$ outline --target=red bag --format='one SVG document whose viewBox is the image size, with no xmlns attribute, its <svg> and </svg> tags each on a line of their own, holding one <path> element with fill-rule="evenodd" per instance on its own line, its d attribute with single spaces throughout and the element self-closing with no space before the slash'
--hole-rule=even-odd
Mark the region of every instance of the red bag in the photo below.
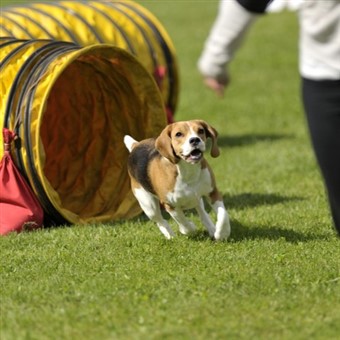
<svg viewBox="0 0 340 340">
<path fill-rule="evenodd" d="M 42 227 L 43 221 L 43 210 L 35 195 L 24 178 L 16 167 L 10 153 L 11 144 L 15 137 L 15 133 L 5 128 L 3 129 L 4 149 L 4 155 L 0 163 L 0 234 L 3 235 L 13 231 L 20 232 L 24 230 L 30 230 Z"/>
</svg>

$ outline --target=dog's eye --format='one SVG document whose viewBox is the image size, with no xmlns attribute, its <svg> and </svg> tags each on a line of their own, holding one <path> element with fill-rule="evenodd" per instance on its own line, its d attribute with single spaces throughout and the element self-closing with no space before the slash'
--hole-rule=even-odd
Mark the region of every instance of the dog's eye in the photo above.
<svg viewBox="0 0 340 340">
<path fill-rule="evenodd" d="M 206 131 L 202 128 L 201 127 L 198 131 L 198 134 L 203 135 L 205 132 Z"/>
<path fill-rule="evenodd" d="M 178 132 L 174 135 L 177 137 L 181 137 L 183 134 L 180 132 Z"/>
</svg>

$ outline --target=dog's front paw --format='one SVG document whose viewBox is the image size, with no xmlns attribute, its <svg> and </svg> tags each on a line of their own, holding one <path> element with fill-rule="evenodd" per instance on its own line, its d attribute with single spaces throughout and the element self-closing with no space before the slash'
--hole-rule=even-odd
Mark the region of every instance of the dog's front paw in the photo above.
<svg viewBox="0 0 340 340">
<path fill-rule="evenodd" d="M 222 228 L 218 230 L 215 231 L 214 235 L 214 239 L 219 241 L 226 240 L 227 240 L 230 235 L 231 229 L 229 223 Z"/>
</svg>

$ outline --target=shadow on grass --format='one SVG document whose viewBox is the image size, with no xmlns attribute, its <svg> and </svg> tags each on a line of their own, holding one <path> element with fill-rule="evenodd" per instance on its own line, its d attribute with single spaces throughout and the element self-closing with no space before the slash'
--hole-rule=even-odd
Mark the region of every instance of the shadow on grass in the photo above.
<svg viewBox="0 0 340 340">
<path fill-rule="evenodd" d="M 283 196 L 278 194 L 272 193 L 267 194 L 257 193 L 243 193 L 235 195 L 224 195 L 223 198 L 225 204 L 228 209 L 244 209 L 250 207 L 254 207 L 264 205 L 273 205 L 290 201 L 300 201 L 304 199 L 302 197 L 294 196 L 288 197 L 290 196 Z"/>
<path fill-rule="evenodd" d="M 232 229 L 231 234 L 227 242 L 236 242 L 234 243 L 242 242 L 246 240 L 284 240 L 287 242 L 292 243 L 307 242 L 317 240 L 324 240 L 328 238 L 324 235 L 308 234 L 294 230 L 290 229 L 285 229 L 280 227 L 274 226 L 270 226 L 266 227 L 262 226 L 254 226 L 248 227 L 243 225 L 239 222 L 235 220 L 231 220 L 231 227 Z M 188 238 L 193 241 L 200 242 L 206 241 L 209 237 L 209 233 L 205 230 L 198 230 Z"/>
<path fill-rule="evenodd" d="M 281 134 L 243 134 L 245 135 L 225 136 L 219 136 L 218 141 L 219 146 L 236 147 L 245 146 L 258 143 L 259 142 L 271 142 L 283 139 L 293 138 L 293 135 Z"/>
<path fill-rule="evenodd" d="M 312 234 L 307 234 L 304 232 L 300 232 L 297 230 L 287 229 L 277 226 L 254 226 L 248 227 L 243 225 L 237 221 L 232 220 L 232 233 L 230 239 L 235 242 L 240 242 L 246 240 L 253 240 L 262 239 L 273 240 L 277 240 L 281 239 L 287 242 L 292 243 L 307 242 L 317 240 L 326 239 L 326 236 L 322 235 Z"/>
<path fill-rule="evenodd" d="M 291 243 L 306 242 L 314 240 L 319 240 L 328 238 L 325 235 L 309 234 L 297 230 L 287 229 L 277 226 L 252 226 L 248 227 L 235 220 L 231 220 L 231 224 L 232 230 L 230 240 L 234 242 L 238 242 L 246 240 L 264 239 L 271 240 L 277 240 L 281 239 Z M 293 196 L 289 197 L 276 194 L 246 193 L 235 195 L 224 195 L 223 198 L 227 209 L 235 209 L 240 210 L 248 208 L 267 205 L 273 205 L 293 201 L 299 201 L 304 199 L 301 197 Z M 189 238 L 195 241 L 201 241 L 206 240 L 209 236 L 205 230 L 199 230 Z"/>
<path fill-rule="evenodd" d="M 232 232 L 231 239 L 235 241 L 240 241 L 246 239 L 269 239 L 273 240 L 284 239 L 288 242 L 296 243 L 319 239 L 323 239 L 323 235 L 311 235 L 297 231 L 297 230 L 286 229 L 276 226 L 255 226 L 247 227 L 241 224 L 237 221 L 232 221 Z M 296 196 L 285 196 L 273 193 L 272 194 L 252 193 L 243 193 L 236 195 L 224 195 L 223 198 L 227 209 L 235 209 L 240 210 L 260 206 L 269 206 L 294 201 L 300 201 L 304 198 Z"/>
</svg>

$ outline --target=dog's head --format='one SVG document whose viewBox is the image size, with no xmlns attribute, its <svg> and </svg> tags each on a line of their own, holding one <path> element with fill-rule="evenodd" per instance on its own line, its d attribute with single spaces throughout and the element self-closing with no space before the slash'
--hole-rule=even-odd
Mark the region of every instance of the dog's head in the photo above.
<svg viewBox="0 0 340 340">
<path fill-rule="evenodd" d="M 219 157 L 219 149 L 217 145 L 217 131 L 211 126 L 203 120 L 192 120 L 190 121 L 177 122 L 167 126 L 156 140 L 155 146 L 162 156 L 168 159 L 173 163 L 178 163 L 181 159 L 189 163 L 194 164 L 200 162 L 203 157 L 203 154 L 206 149 L 206 142 L 207 138 L 212 138 L 211 157 Z"/>
</svg>

